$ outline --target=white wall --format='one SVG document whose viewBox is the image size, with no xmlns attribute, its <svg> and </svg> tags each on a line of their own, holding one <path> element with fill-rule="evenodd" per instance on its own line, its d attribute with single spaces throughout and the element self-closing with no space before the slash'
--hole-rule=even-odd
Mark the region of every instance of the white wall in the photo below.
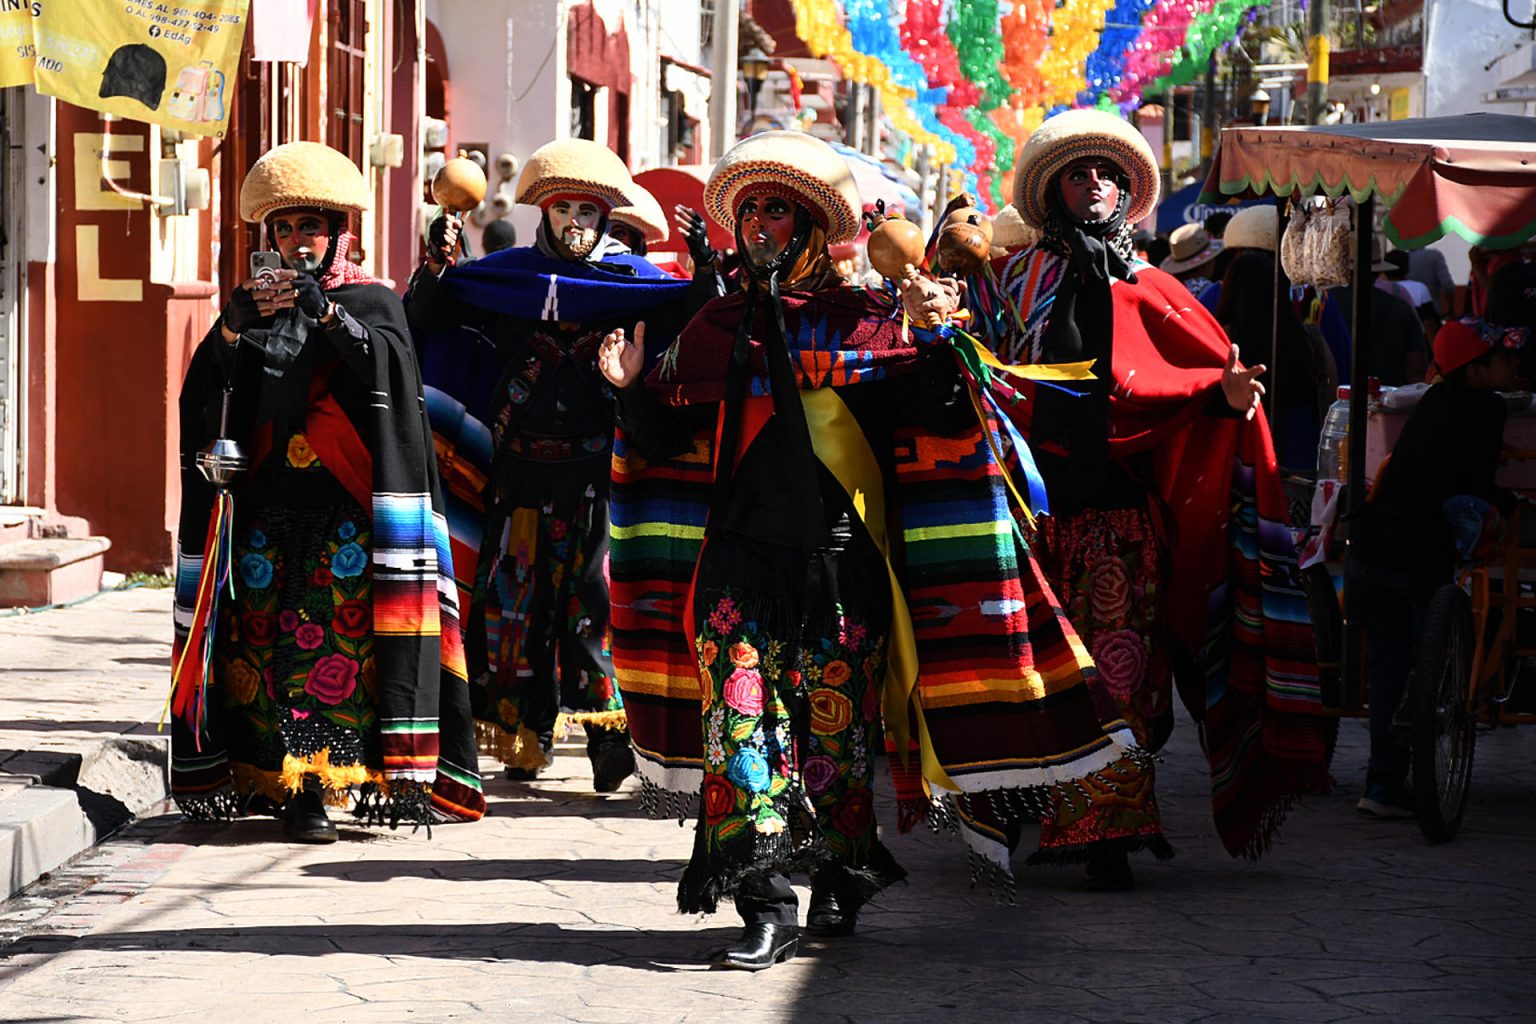
<svg viewBox="0 0 1536 1024">
<path fill-rule="evenodd" d="M 561 0 L 428 0 L 427 17 L 441 31 L 447 58 L 450 87 L 450 143 L 483 142 L 489 145 L 488 158 L 510 151 L 522 163 L 538 146 L 568 133 L 569 88 L 566 71 L 565 1 Z M 537 211 L 519 207 L 511 217 L 521 244 L 531 244 L 538 218 Z M 478 231 L 471 228 L 472 241 L 478 248 Z"/>
<path fill-rule="evenodd" d="M 1435 117 L 1478 111 L 1513 114 L 1527 113 L 1522 104 L 1484 104 L 1482 97 L 1499 84 L 1497 71 L 1487 66 L 1510 51 L 1524 38 L 1529 45 L 1529 36 L 1506 22 L 1502 14 L 1500 0 L 1425 0 L 1424 116 Z M 1467 259 L 1468 244 L 1453 236 L 1433 246 L 1445 252 L 1453 277 L 1464 284 L 1470 271 Z M 1517 17 L 1530 9 L 1516 4 Z"/>
</svg>

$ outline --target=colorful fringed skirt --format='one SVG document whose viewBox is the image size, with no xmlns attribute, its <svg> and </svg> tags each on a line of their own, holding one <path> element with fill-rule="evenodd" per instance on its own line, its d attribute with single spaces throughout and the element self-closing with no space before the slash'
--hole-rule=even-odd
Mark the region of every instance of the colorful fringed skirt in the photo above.
<svg viewBox="0 0 1536 1024">
<path fill-rule="evenodd" d="M 754 876 L 808 870 L 819 887 L 836 893 L 852 909 L 905 875 L 878 838 L 873 812 L 874 751 L 879 734 L 879 697 L 891 611 L 887 570 L 861 526 L 849 551 L 814 555 L 809 566 L 797 550 L 728 533 L 707 542 L 699 564 L 694 606 L 695 641 L 703 696 L 704 778 L 693 855 L 678 888 L 681 912 L 712 912 Z"/>
<path fill-rule="evenodd" d="M 318 777 L 332 806 L 346 806 L 355 787 L 368 787 L 368 803 L 376 808 L 392 796 L 399 803 L 384 814 L 390 820 L 425 820 L 426 796 L 385 782 L 379 723 L 373 638 L 370 516 L 320 462 L 302 434 L 296 434 L 238 492 L 233 539 L 233 597 L 221 606 L 213 654 L 208 723 L 197 738 L 178 717 L 174 733 L 173 788 L 180 808 L 192 818 L 231 818 L 248 809 L 257 796 L 277 806 L 301 788 L 305 775 Z"/>
<path fill-rule="evenodd" d="M 1074 628 L 1092 656 L 1097 672 L 1085 676 L 1102 717 L 1125 719 L 1143 750 L 1155 753 L 1167 738 L 1172 724 L 1172 672 L 1161 607 L 1166 586 L 1166 548 L 1146 507 L 1131 509 L 1085 510 L 1060 518 L 1045 515 L 1039 519 L 1036 549 L 1039 561 Z M 1079 861 L 1107 844 L 1128 849 L 1149 849 L 1159 856 L 1172 855 L 1163 833 L 1155 792 L 1155 770 L 1150 758 L 1110 767 L 1054 794 L 1053 813 L 1042 819 L 1041 848 L 1031 863 Z"/>
<path fill-rule="evenodd" d="M 624 729 L 623 701 L 615 684 L 611 656 L 607 571 L 609 478 L 606 449 L 597 457 L 557 461 L 506 457 L 493 489 L 475 585 L 466 650 L 481 749 L 511 767 L 536 768 L 544 764 L 557 730 L 567 723 L 581 724 L 591 733 Z"/>
</svg>

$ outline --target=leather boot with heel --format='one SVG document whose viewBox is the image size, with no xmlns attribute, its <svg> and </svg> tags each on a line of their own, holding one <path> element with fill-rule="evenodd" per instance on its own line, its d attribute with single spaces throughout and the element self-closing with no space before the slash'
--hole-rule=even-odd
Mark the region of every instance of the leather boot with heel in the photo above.
<svg viewBox="0 0 1536 1024">
<path fill-rule="evenodd" d="M 290 840 L 307 843 L 331 843 L 337 840 L 338 834 L 326 811 L 324 800 L 324 789 L 317 777 L 305 776 L 301 790 L 290 797 L 283 807 L 282 814 L 284 835 Z"/>
<path fill-rule="evenodd" d="M 798 950 L 799 929 L 797 925 L 783 925 L 768 923 L 746 924 L 742 935 L 736 944 L 722 952 L 714 961 L 716 966 L 747 971 L 760 971 L 793 958 Z"/>
</svg>

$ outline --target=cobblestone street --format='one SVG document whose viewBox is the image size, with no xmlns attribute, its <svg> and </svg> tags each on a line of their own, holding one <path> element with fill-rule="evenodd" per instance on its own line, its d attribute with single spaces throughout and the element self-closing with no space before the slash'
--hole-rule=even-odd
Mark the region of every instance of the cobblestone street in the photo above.
<svg viewBox="0 0 1536 1024">
<path fill-rule="evenodd" d="M 257 818 L 229 827 L 182 824 L 170 813 L 146 818 L 0 907 L 0 1020 L 21 1022 L 205 1020 L 224 1006 L 237 1020 L 277 1020 L 318 1013 L 327 1021 L 526 1019 L 633 1024 L 715 1021 L 728 1014 L 763 1021 L 1345 1021 L 1367 1016 L 1419 1021 L 1536 1019 L 1536 922 L 1529 909 L 1536 841 L 1536 731 L 1509 729 L 1479 737 L 1473 804 L 1460 838 L 1442 847 L 1427 846 L 1412 823 L 1371 823 L 1356 814 L 1365 725 L 1344 722 L 1335 794 L 1297 807 L 1273 853 L 1257 866 L 1225 857 L 1211 827 L 1194 729 L 1181 725 L 1159 777 L 1176 860 L 1138 863 L 1136 892 L 1089 895 L 1071 869 L 1021 869 L 1018 906 L 998 906 L 985 891 L 970 889 L 962 845 L 948 834 L 892 837 L 892 848 L 913 876 L 864 913 L 856 940 L 804 941 L 799 958 L 759 976 L 707 970 L 701 962 L 736 932 L 733 915 L 698 920 L 674 913 L 674 882 L 690 850 L 690 831 L 642 817 L 633 789 L 606 798 L 585 794 L 587 763 L 575 746 L 563 752 L 551 777 L 535 786 L 490 780 L 492 818 L 417 834 L 346 828 L 338 845 L 306 848 L 281 841 L 277 821 Z M 112 643 L 67 650 L 71 673 L 111 667 Z M 139 680 L 148 706 L 159 688 Z M 141 596 L 130 619 L 143 623 Z"/>
</svg>

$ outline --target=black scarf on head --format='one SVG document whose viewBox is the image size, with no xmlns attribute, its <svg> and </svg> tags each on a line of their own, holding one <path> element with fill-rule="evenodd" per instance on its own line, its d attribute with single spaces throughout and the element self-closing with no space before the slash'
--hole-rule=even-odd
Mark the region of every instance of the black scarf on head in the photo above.
<svg viewBox="0 0 1536 1024">
<path fill-rule="evenodd" d="M 1109 397 L 1112 387 L 1113 320 L 1111 286 L 1114 279 L 1135 283 L 1137 279 L 1130 263 L 1125 215 L 1130 199 L 1127 183 L 1122 183 L 1115 213 L 1101 221 L 1084 221 L 1069 214 L 1061 199 L 1058 179 L 1047 190 L 1048 224 L 1043 245 L 1064 254 L 1069 264 L 1056 291 L 1041 344 L 1042 363 L 1093 361 L 1093 380 L 1071 389 L 1042 388 L 1038 391 L 1035 436 L 1044 451 L 1036 451 L 1054 514 L 1060 515 L 1101 504 L 1110 490 L 1118 490 L 1109 463 Z"/>
<path fill-rule="evenodd" d="M 779 288 L 781 275 L 795 267 L 810 241 L 812 222 L 808 211 L 796 204 L 795 232 L 785 250 L 766 265 L 758 266 L 746 257 L 743 262 L 746 293 L 728 367 L 709 523 L 724 523 L 729 506 L 749 376 L 749 350 L 760 301 L 766 298 L 764 336 L 759 339 L 765 348 L 773 408 L 790 466 L 786 484 L 798 512 L 802 551 L 807 557 L 825 544 L 828 532 L 822 505 L 816 461 L 803 405 L 799 397 L 799 382 L 791 363 Z M 739 252 L 747 253 L 737 224 L 736 239 Z"/>
</svg>

